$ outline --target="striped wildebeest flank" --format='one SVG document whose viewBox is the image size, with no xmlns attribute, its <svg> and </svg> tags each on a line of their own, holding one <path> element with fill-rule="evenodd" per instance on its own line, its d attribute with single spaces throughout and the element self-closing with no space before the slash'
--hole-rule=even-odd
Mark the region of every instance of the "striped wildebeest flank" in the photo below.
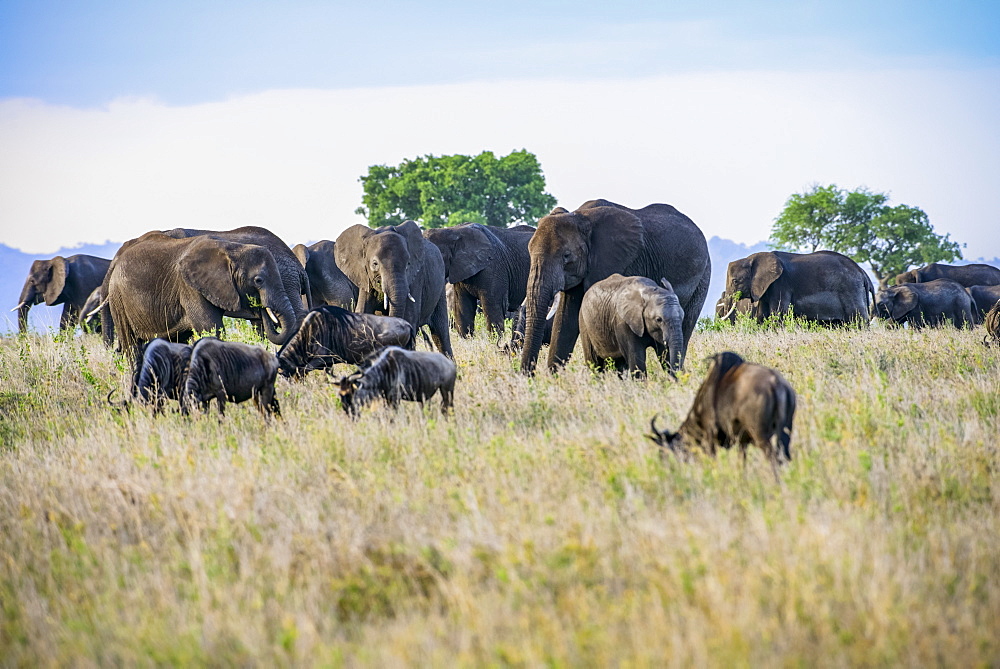
<svg viewBox="0 0 1000 669">
<path fill-rule="evenodd" d="M 382 398 L 390 407 L 397 408 L 400 401 L 414 401 L 422 403 L 439 391 L 442 399 L 441 409 L 444 414 L 451 412 L 457 371 L 454 361 L 443 354 L 435 352 L 411 351 L 389 345 L 356 372 L 339 380 L 341 405 L 347 413 L 356 417 L 361 408 L 377 398 Z"/>
<path fill-rule="evenodd" d="M 1000 345 L 1000 300 L 992 306 L 992 307 L 986 314 L 983 320 L 983 324 L 987 334 L 984 337 L 984 344 L 988 346 L 993 345 Z"/>
<path fill-rule="evenodd" d="M 141 403 L 152 406 L 155 414 L 161 411 L 166 400 L 182 401 L 182 398 L 192 351 L 192 345 L 172 342 L 162 338 L 157 338 L 141 347 L 133 374 L 130 396 Z"/>
<path fill-rule="evenodd" d="M 677 432 L 661 431 L 655 427 L 656 416 L 651 420 L 652 440 L 663 449 L 684 455 L 692 448 L 699 448 L 714 457 L 718 447 L 729 448 L 736 443 L 740 448 L 742 461 L 745 467 L 747 445 L 754 442 L 768 457 L 777 480 L 779 462 L 791 460 L 790 443 L 796 404 L 796 394 L 788 382 L 774 369 L 744 361 L 738 354 L 726 351 L 712 356 L 708 374 L 697 392 L 691 409 Z"/>
<path fill-rule="evenodd" d="M 278 352 L 279 372 L 282 376 L 300 379 L 310 371 L 329 368 L 338 363 L 344 363 L 360 365 L 386 346 L 397 346 L 409 350 L 415 349 L 416 330 L 409 322 L 401 318 L 355 313 L 333 305 L 325 305 L 311 310 L 306 316 L 300 328 Z"/>
<path fill-rule="evenodd" d="M 280 409 L 274 386 L 278 371 L 277 357 L 262 347 L 234 342 L 226 342 L 213 337 L 204 337 L 193 344 L 182 404 L 182 412 L 187 413 L 190 407 L 200 405 L 202 411 L 207 411 L 210 400 L 216 399 L 220 415 L 224 415 L 224 406 L 227 401 L 237 403 L 252 400 L 259 411 L 267 417 L 273 415 L 280 416 Z"/>
</svg>

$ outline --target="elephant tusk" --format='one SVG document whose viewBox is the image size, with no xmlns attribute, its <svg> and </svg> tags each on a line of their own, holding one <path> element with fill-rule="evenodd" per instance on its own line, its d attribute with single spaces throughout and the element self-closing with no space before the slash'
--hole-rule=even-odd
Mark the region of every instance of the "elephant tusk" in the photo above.
<svg viewBox="0 0 1000 669">
<path fill-rule="evenodd" d="M 415 300 L 412 295 L 408 293 L 408 298 L 411 302 L 415 303 Z"/>
<path fill-rule="evenodd" d="M 89 312 L 83 317 L 87 318 L 91 318 L 100 312 L 108 303 L 110 298 L 105 298 L 96 308 Z"/>
<path fill-rule="evenodd" d="M 274 324 L 280 325 L 280 322 L 270 307 L 266 307 L 265 310 L 267 314 Z"/>
<path fill-rule="evenodd" d="M 383 293 L 383 306 L 384 310 L 388 310 L 389 306 L 389 301 L 387 293 Z"/>
<path fill-rule="evenodd" d="M 24 306 L 25 306 L 26 302 L 22 302 L 10 310 L 12 312 L 16 311 L 20 309 Z"/>
<path fill-rule="evenodd" d="M 551 320 L 554 316 L 561 302 L 562 296 L 562 292 L 557 292 L 554 298 L 553 303 L 548 312 L 546 316 L 546 320 Z"/>
<path fill-rule="evenodd" d="M 720 319 L 722 320 L 726 320 L 730 318 L 730 317 L 735 311 L 737 307 L 737 303 L 738 302 L 734 301 L 732 306 L 728 312 Z"/>
</svg>

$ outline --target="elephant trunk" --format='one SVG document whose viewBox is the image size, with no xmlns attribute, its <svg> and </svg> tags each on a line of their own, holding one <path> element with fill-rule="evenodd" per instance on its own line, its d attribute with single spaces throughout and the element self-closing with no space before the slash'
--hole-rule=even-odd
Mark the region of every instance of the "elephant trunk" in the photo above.
<svg viewBox="0 0 1000 669">
<path fill-rule="evenodd" d="M 676 323 L 671 325 L 667 334 L 666 341 L 668 350 L 669 370 L 670 375 L 675 377 L 683 365 L 685 352 L 683 334 L 681 326 L 681 319 L 678 319 Z"/>
<path fill-rule="evenodd" d="M 27 332 L 28 326 L 28 314 L 31 307 L 41 301 L 41 295 L 29 281 L 22 290 L 18 305 L 11 311 L 17 311 L 19 331 L 23 333 Z"/>
<path fill-rule="evenodd" d="M 268 340 L 277 345 L 284 345 L 297 330 L 297 320 L 291 303 L 283 293 L 273 294 L 261 292 L 260 296 L 262 305 L 261 316 L 264 333 Z"/>
<path fill-rule="evenodd" d="M 405 276 L 401 273 L 395 273 L 387 277 L 383 273 L 382 282 L 382 289 L 385 296 L 385 300 L 388 304 L 388 315 L 393 317 L 406 318 L 407 305 L 409 300 L 409 288 Z"/>
<path fill-rule="evenodd" d="M 556 295 L 562 288 L 561 283 L 551 276 L 547 276 L 533 270 L 529 279 L 525 309 L 525 324 L 524 345 L 521 356 L 521 371 L 526 374 L 532 374 L 536 366 L 546 326 L 546 314 Z"/>
</svg>

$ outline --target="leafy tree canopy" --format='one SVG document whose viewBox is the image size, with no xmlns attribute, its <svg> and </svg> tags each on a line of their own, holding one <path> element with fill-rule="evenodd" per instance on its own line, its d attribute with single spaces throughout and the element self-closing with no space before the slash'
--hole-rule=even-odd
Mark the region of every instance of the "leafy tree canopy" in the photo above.
<svg viewBox="0 0 1000 669">
<path fill-rule="evenodd" d="M 429 228 L 452 226 L 467 222 L 476 222 L 499 227 L 515 224 L 532 224 L 556 205 L 556 199 L 545 191 L 545 181 L 536 155 L 522 149 L 499 159 L 489 150 L 476 156 L 456 155 L 435 157 L 431 155 L 404 161 L 398 166 L 373 165 L 366 176 L 359 177 L 364 189 L 362 204 L 355 212 L 366 217 L 370 227 L 396 225 L 410 218 Z"/>
<path fill-rule="evenodd" d="M 867 263 L 882 286 L 886 286 L 889 279 L 911 267 L 939 261 L 947 262 L 962 258 L 959 244 L 950 240 L 947 234 L 942 236 L 935 233 L 926 213 L 919 208 L 906 205 L 889 206 L 889 194 L 874 192 L 862 187 L 853 191 L 838 188 L 835 184 L 821 186 L 817 184 L 809 191 L 790 196 L 772 228 L 771 245 L 782 250 L 812 252 L 821 249 L 828 249 L 843 253 L 859 263 Z"/>
</svg>

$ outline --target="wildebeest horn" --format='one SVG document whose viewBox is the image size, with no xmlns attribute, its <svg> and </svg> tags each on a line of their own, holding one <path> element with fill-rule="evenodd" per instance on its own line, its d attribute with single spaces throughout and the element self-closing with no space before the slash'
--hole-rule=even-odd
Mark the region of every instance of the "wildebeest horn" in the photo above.
<svg viewBox="0 0 1000 669">
<path fill-rule="evenodd" d="M 655 420 L 661 415 L 658 413 L 651 418 L 650 427 L 653 434 L 650 438 L 659 443 L 663 436 L 663 432 L 659 430 L 655 427 Z"/>
</svg>

